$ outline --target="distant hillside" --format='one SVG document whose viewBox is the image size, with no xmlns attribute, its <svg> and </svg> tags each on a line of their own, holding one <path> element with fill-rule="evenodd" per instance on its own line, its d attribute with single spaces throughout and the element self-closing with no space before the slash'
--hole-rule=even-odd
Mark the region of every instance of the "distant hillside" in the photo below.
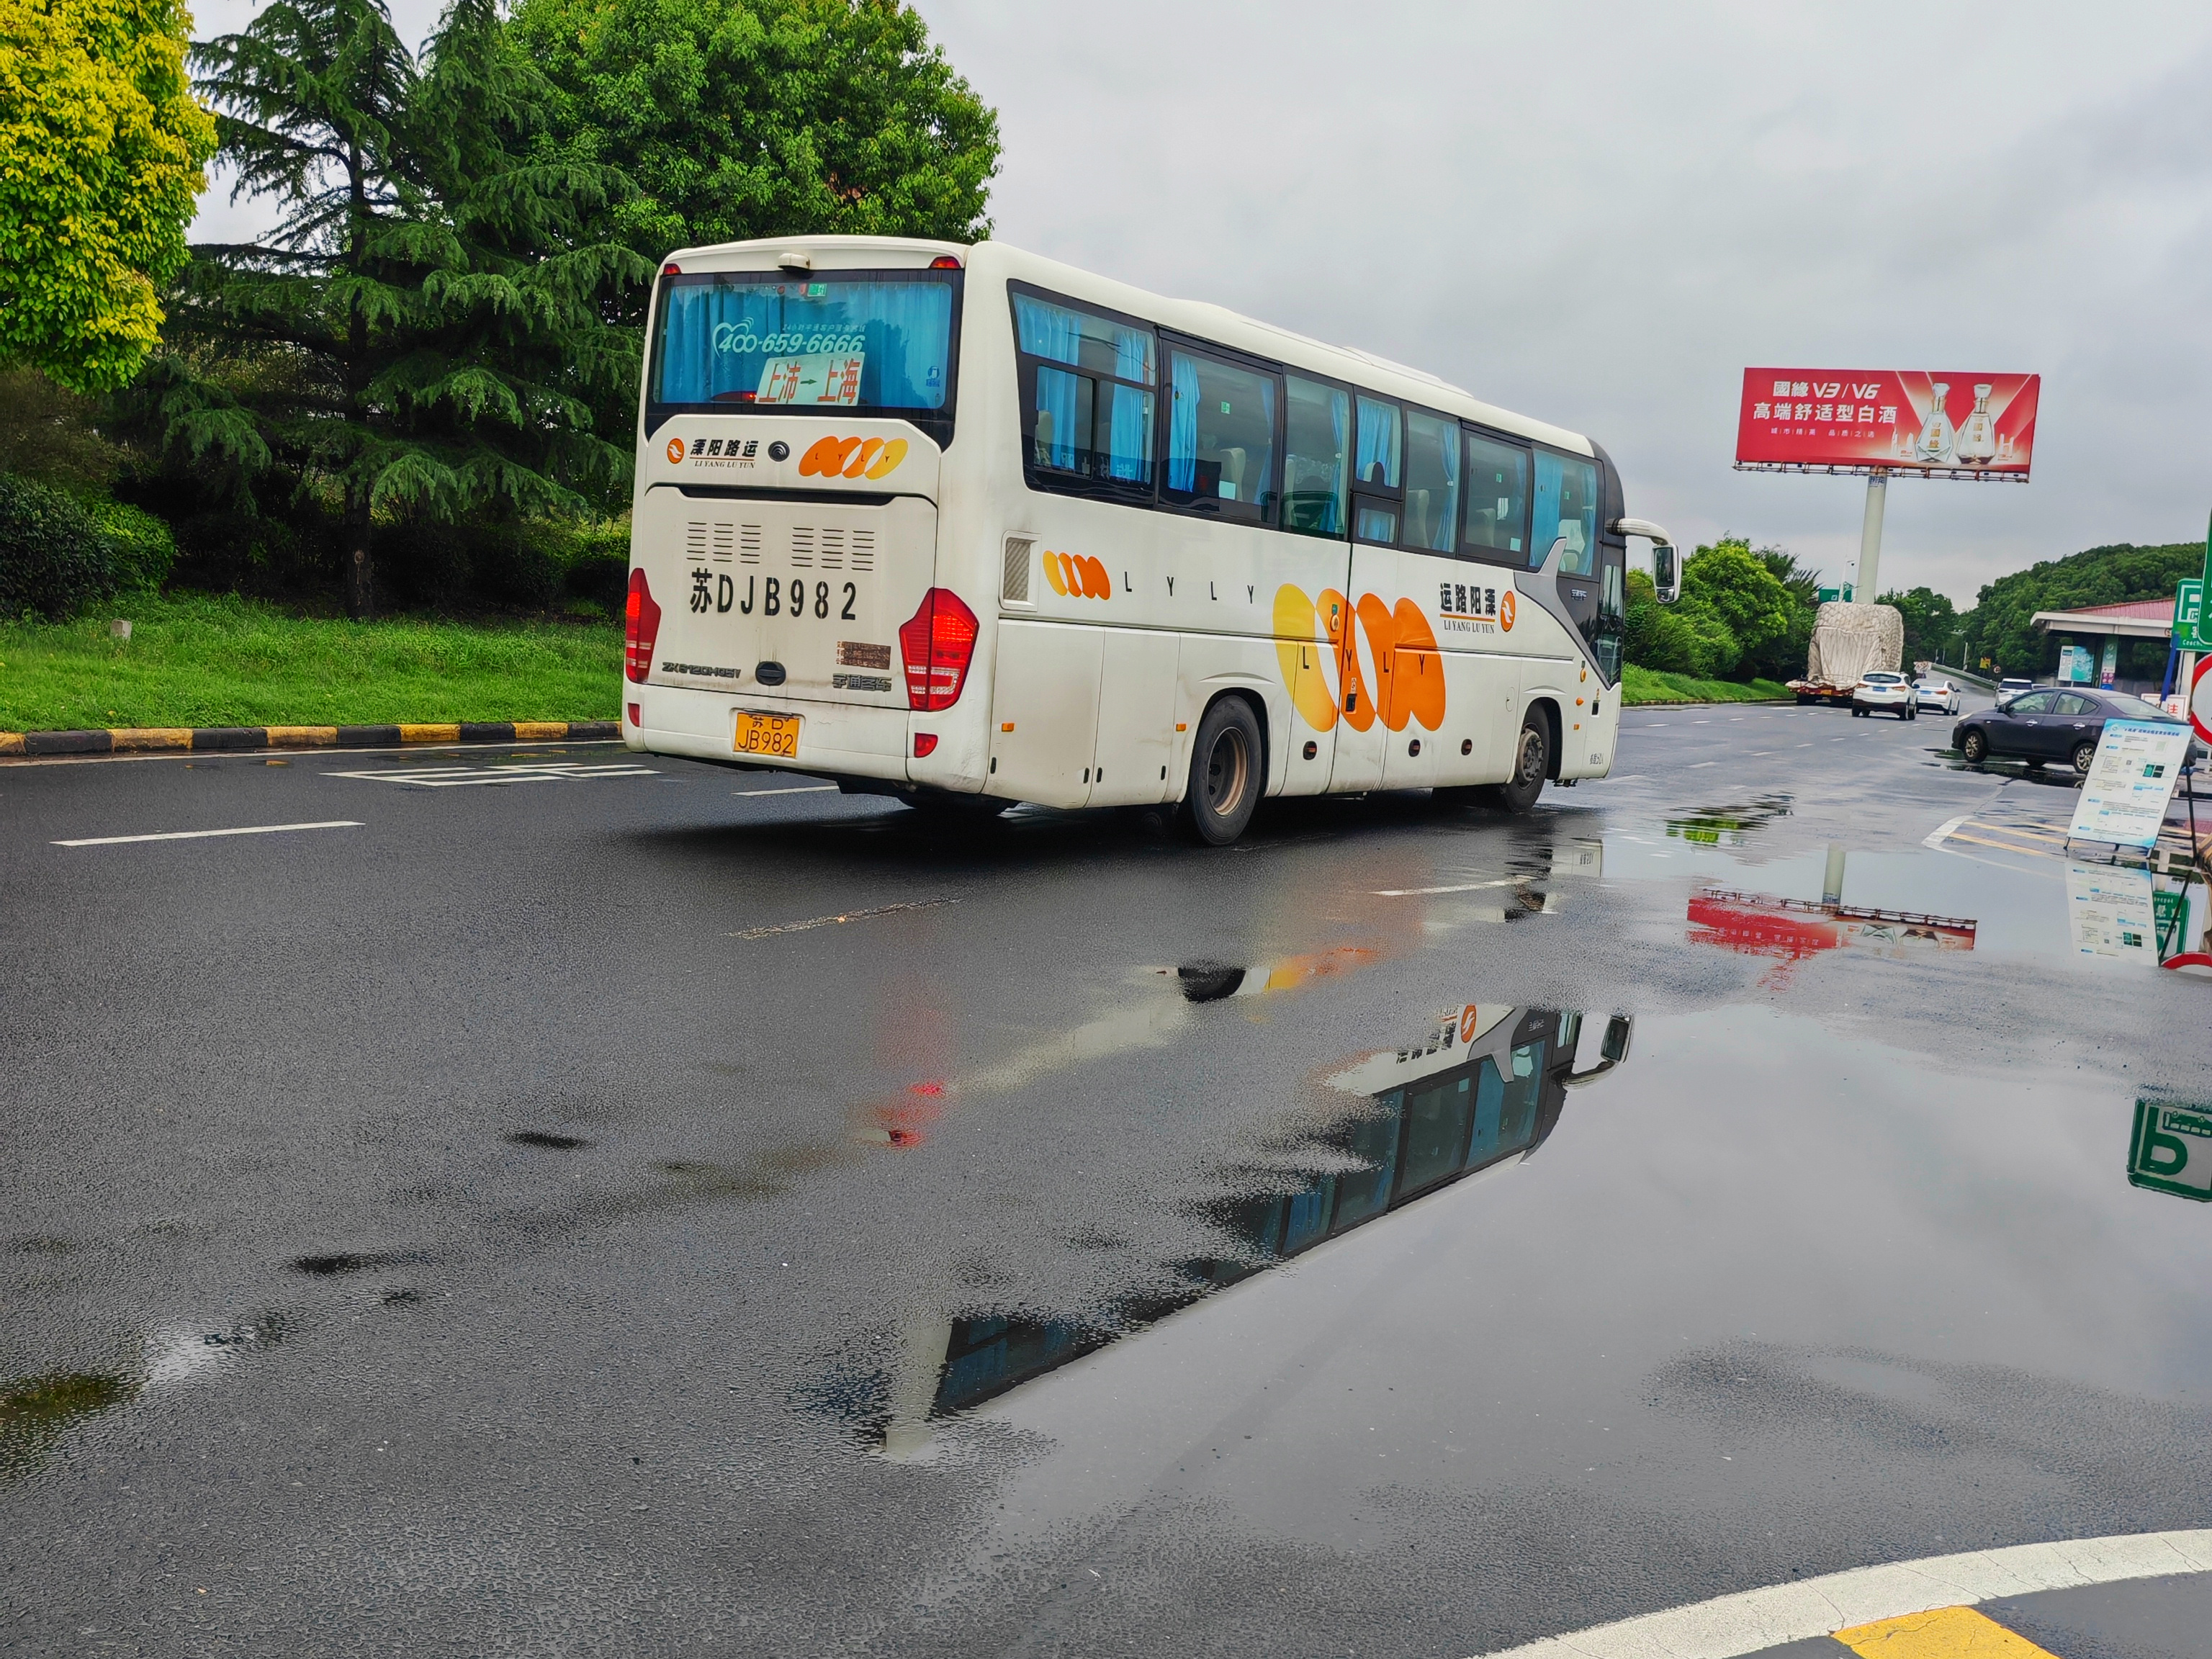
<svg viewBox="0 0 2212 1659">
<path fill-rule="evenodd" d="M 2206 553 L 2203 543 L 2187 543 L 2157 546 L 2120 544 L 2091 549 L 2002 577 L 1980 589 L 1975 608 L 1960 619 L 1978 659 L 1985 655 L 2008 672 L 2051 674 L 2057 664 L 2057 641 L 2031 628 L 2031 618 L 2039 611 L 2073 609 L 2135 599 L 2172 598 L 2179 581 L 2201 574 Z M 2167 648 L 2162 641 L 2144 640 L 2124 642 L 2120 667 L 2122 675 L 2150 678 L 2162 673 Z"/>
</svg>

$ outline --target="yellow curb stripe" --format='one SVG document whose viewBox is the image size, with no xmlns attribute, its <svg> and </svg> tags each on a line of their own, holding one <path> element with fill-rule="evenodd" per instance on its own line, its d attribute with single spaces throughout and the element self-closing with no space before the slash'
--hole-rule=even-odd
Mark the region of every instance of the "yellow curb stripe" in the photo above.
<svg viewBox="0 0 2212 1659">
<path fill-rule="evenodd" d="M 568 722 L 518 722 L 514 723 L 514 734 L 516 740 L 526 742 L 559 741 L 568 735 Z"/>
<path fill-rule="evenodd" d="M 458 723 L 449 724 L 403 724 L 398 726 L 401 742 L 404 744 L 428 743 L 458 743 L 460 739 L 460 728 Z"/>
<path fill-rule="evenodd" d="M 1969 1607 L 1960 1606 L 1887 1619 L 1835 1632 L 1832 1638 L 1864 1659 L 2056 1659 L 2048 1651 Z"/>
<path fill-rule="evenodd" d="M 0 732 L 0 755 L 18 755 L 25 752 L 25 738 L 23 734 L 17 732 Z"/>
<path fill-rule="evenodd" d="M 189 750 L 191 745 L 191 730 L 188 728 L 109 728 L 113 752 L 149 751 Z"/>
<path fill-rule="evenodd" d="M 269 745 L 273 748 L 301 748 L 336 745 L 338 729 L 335 726 L 273 726 L 265 727 Z"/>
</svg>

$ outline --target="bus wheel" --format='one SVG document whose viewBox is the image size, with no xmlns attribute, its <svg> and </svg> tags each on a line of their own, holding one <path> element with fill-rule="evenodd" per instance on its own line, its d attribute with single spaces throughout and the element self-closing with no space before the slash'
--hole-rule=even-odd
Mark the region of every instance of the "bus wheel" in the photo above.
<svg viewBox="0 0 2212 1659">
<path fill-rule="evenodd" d="M 1237 842 L 1250 822 L 1262 786 L 1261 732 L 1250 704 L 1241 696 L 1227 696 L 1216 700 L 1201 720 L 1193 744 L 1189 780 L 1181 815 L 1185 831 L 1204 843 L 1220 847 Z"/>
<path fill-rule="evenodd" d="M 1534 807 L 1549 770 L 1548 728 L 1541 714 L 1533 708 L 1527 713 L 1516 743 L 1513 770 L 1505 781 L 1498 787 L 1497 802 L 1510 813 L 1525 814 Z"/>
</svg>

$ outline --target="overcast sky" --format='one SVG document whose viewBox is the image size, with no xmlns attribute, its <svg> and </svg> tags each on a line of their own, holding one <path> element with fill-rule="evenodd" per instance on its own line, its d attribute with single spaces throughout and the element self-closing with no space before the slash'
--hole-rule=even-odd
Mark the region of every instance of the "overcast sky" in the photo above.
<svg viewBox="0 0 2212 1659">
<path fill-rule="evenodd" d="M 1089 5 L 925 0 L 919 6 L 953 63 L 1000 114 L 1006 158 L 991 206 L 1000 239 L 1165 293 L 1204 299 L 1431 370 L 1496 404 L 1589 433 L 1622 467 L 1631 509 L 1695 542 L 1726 531 L 1785 546 L 1836 575 L 1856 556 L 1862 483 L 1732 471 L 1737 390 L 1746 365 L 2041 373 L 2033 483 L 1900 481 L 1890 489 L 1882 586 L 1929 585 L 1969 605 L 1980 584 L 2015 568 L 2100 544 L 2200 539 L 2211 507 L 2212 132 L 2201 98 L 2212 73 L 2212 6 L 2104 5 L 1445 4 L 1129 0 Z M 246 0 L 201 0 L 202 33 L 238 27 L 255 8 Z M 198 234 L 225 236 L 240 224 L 217 183 Z M 426 32 L 435 5 L 400 0 L 394 16 L 410 40 Z"/>
</svg>

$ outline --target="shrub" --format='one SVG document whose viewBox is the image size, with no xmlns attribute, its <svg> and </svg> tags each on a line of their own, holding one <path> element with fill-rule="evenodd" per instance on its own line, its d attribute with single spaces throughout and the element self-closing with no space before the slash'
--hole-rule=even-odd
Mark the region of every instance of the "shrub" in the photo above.
<svg viewBox="0 0 2212 1659">
<path fill-rule="evenodd" d="M 158 592 L 167 580 L 177 557 L 177 542 L 167 522 L 142 508 L 103 499 L 86 502 L 87 515 L 106 539 L 118 592 Z"/>
<path fill-rule="evenodd" d="M 11 474 L 0 474 L 0 617 L 15 617 L 31 611 L 57 622 L 112 593 L 117 586 L 112 545 L 81 505 L 60 491 Z"/>
</svg>

